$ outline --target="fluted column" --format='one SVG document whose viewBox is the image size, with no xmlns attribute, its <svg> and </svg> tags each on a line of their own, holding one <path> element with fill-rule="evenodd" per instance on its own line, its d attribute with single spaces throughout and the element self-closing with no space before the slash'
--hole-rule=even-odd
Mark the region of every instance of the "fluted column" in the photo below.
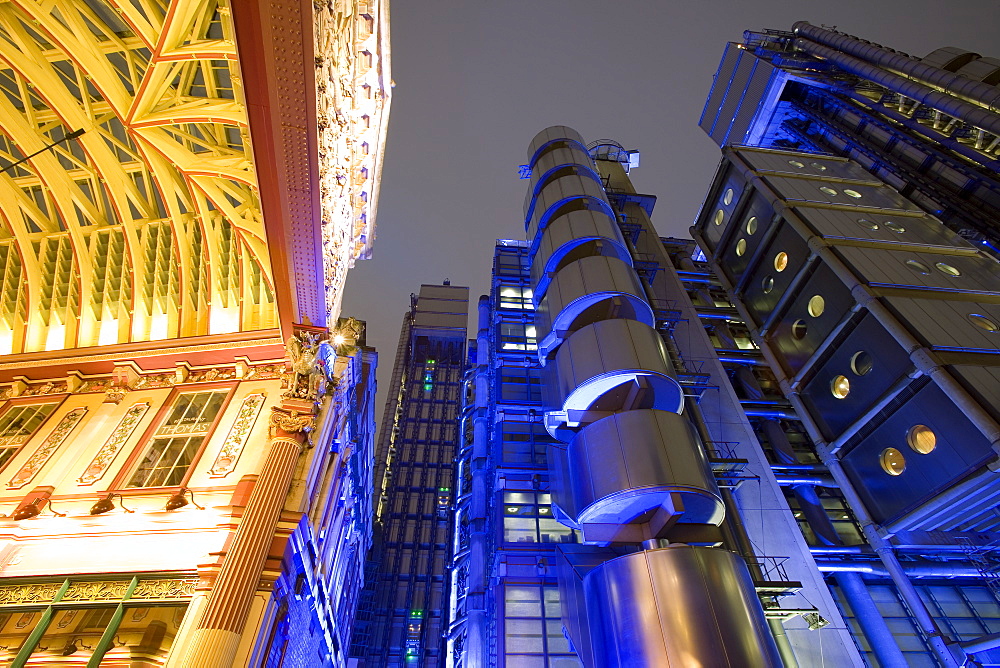
<svg viewBox="0 0 1000 668">
<path fill-rule="evenodd" d="M 204 613 L 195 631 L 182 666 L 186 668 L 229 668 L 233 663 L 283 505 L 289 489 L 305 436 L 305 429 L 312 425 L 312 415 L 274 407 L 270 418 L 269 451 L 265 463 L 251 493 L 235 536 L 216 579 Z"/>
</svg>

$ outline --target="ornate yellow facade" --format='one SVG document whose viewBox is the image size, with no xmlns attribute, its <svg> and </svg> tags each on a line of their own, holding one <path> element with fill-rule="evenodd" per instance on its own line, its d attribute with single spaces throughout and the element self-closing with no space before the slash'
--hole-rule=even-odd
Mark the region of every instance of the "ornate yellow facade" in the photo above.
<svg viewBox="0 0 1000 668">
<path fill-rule="evenodd" d="M 12 666 L 252 666 L 298 652 L 344 666 L 362 560 L 370 540 L 370 499 L 375 360 L 358 322 L 338 320 L 346 270 L 371 253 L 390 94 L 387 2 L 383 0 L 312 2 L 277 0 L 14 0 L 0 3 L 0 662 Z M 304 619 L 321 632 L 299 640 L 281 630 Z"/>
</svg>

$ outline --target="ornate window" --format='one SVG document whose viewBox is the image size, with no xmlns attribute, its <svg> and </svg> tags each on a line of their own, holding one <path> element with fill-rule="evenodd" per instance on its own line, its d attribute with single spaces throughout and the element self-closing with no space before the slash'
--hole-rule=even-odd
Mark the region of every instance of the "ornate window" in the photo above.
<svg viewBox="0 0 1000 668">
<path fill-rule="evenodd" d="M 21 446 L 27 442 L 52 412 L 57 403 L 36 404 L 11 405 L 0 417 L 0 467 L 4 466 L 13 456 Z"/>
<path fill-rule="evenodd" d="M 229 393 L 228 389 L 179 394 L 175 400 L 166 417 L 159 425 L 144 452 L 135 471 L 130 477 L 125 487 L 147 487 L 176 486 L 182 484 L 213 427 Z"/>
</svg>

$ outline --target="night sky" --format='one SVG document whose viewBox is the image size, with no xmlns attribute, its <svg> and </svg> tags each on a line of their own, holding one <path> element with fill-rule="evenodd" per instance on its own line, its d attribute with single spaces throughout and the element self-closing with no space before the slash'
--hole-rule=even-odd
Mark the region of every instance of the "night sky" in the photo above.
<svg viewBox="0 0 1000 668">
<path fill-rule="evenodd" d="M 522 205 L 527 182 L 517 177 L 529 140 L 548 125 L 565 124 L 577 129 L 587 142 L 608 137 L 641 152 L 641 167 L 631 173 L 637 191 L 659 196 L 653 219 L 660 234 L 687 237 L 720 158 L 719 150 L 697 124 L 726 41 L 741 41 L 744 29 L 789 29 L 798 19 L 823 24 L 921 58 L 940 46 L 956 46 L 1000 58 L 996 37 L 1000 23 L 997 0 L 914 0 L 766 1 L 478 0 L 392 0 L 390 19 L 394 89 L 372 260 L 358 262 L 349 274 L 342 313 L 368 321 L 368 343 L 379 350 L 379 410 L 383 405 L 403 314 L 421 283 L 439 283 L 445 279 L 471 288 L 470 336 L 476 336 L 475 305 L 479 295 L 488 292 L 493 244 L 497 238 L 524 238 Z"/>
</svg>

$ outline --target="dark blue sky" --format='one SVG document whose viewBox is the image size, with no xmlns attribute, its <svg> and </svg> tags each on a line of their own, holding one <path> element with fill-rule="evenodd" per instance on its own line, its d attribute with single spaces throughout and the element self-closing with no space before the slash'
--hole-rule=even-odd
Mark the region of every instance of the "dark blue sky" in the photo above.
<svg viewBox="0 0 1000 668">
<path fill-rule="evenodd" d="M 548 125 L 563 124 L 577 128 L 587 141 L 608 137 L 641 151 L 642 165 L 632 173 L 637 190 L 659 196 L 653 219 L 661 235 L 686 236 L 719 161 L 719 150 L 696 125 L 726 41 L 740 41 L 744 29 L 789 29 L 798 19 L 833 26 L 843 31 L 921 57 L 941 46 L 957 46 L 1000 58 L 996 40 L 1000 21 L 997 0 L 841 0 L 836 2 L 612 0 L 392 0 L 391 12 L 393 95 L 373 258 L 359 263 L 348 275 L 343 313 L 368 321 L 368 342 L 380 351 L 379 405 L 384 399 L 402 316 L 420 283 L 439 283 L 447 277 L 456 285 L 469 285 L 474 317 L 477 297 L 487 291 L 494 239 L 524 237 L 522 208 L 526 182 L 518 179 L 517 166 L 526 162 L 525 149 L 533 135 Z"/>
</svg>

